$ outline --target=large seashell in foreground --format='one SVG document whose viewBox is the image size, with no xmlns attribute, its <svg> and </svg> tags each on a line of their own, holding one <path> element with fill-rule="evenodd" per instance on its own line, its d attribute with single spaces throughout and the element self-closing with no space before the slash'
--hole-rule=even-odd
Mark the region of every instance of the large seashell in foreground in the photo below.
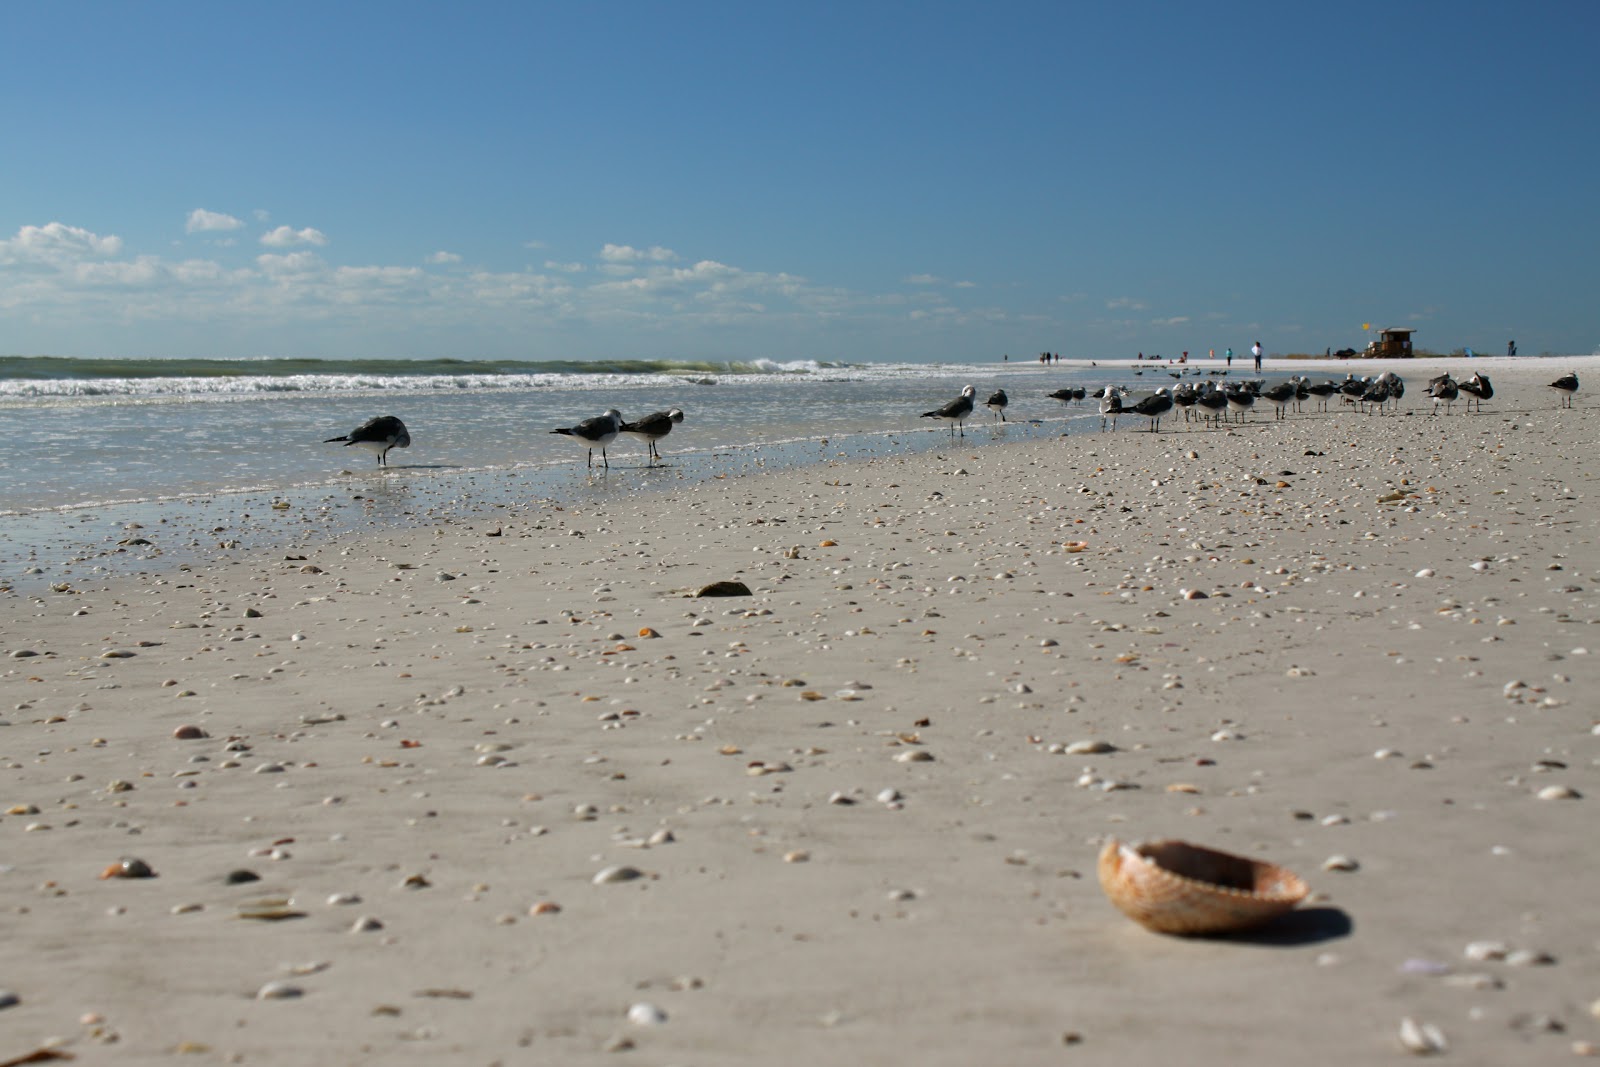
<svg viewBox="0 0 1600 1067">
<path fill-rule="evenodd" d="M 1129 845 L 1112 838 L 1102 849 L 1097 865 L 1101 888 L 1120 911 L 1141 925 L 1156 932 L 1183 935 L 1225 934 L 1255 928 L 1293 909 L 1310 891 L 1306 883 L 1292 872 L 1272 864 L 1174 840 L 1165 840 Z"/>
</svg>

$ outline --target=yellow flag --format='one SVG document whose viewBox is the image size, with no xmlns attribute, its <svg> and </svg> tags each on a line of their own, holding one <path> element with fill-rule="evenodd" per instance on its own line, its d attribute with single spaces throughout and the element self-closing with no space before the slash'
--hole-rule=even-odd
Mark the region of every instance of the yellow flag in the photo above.
<svg viewBox="0 0 1600 1067">
<path fill-rule="evenodd" d="M 1370 329 L 1370 324 L 1364 323 L 1362 327 L 1364 331 Z"/>
</svg>

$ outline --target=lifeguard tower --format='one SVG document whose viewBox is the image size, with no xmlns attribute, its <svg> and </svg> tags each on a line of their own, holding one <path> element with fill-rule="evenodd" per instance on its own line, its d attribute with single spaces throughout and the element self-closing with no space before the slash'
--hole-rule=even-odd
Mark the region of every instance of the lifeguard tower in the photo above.
<svg viewBox="0 0 1600 1067">
<path fill-rule="evenodd" d="M 1379 340 L 1369 343 L 1365 356 L 1369 358 L 1410 358 L 1413 354 L 1411 336 L 1416 330 L 1404 328 L 1390 328 L 1381 330 Z"/>
</svg>

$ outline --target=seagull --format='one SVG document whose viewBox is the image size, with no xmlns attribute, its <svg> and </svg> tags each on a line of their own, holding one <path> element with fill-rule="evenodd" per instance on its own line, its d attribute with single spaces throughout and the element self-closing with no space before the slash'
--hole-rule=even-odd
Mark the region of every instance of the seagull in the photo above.
<svg viewBox="0 0 1600 1067">
<path fill-rule="evenodd" d="M 969 384 L 963 388 L 961 396 L 937 409 L 923 413 L 921 417 L 941 419 L 950 423 L 951 435 L 955 436 L 957 427 L 961 427 L 961 436 L 964 436 L 964 429 L 961 425 L 972 413 L 974 406 L 975 387 Z"/>
<path fill-rule="evenodd" d="M 1240 423 L 1246 421 L 1248 413 L 1253 409 L 1255 394 L 1250 390 L 1243 388 L 1230 388 L 1225 390 L 1226 401 L 1229 412 L 1238 414 Z"/>
<path fill-rule="evenodd" d="M 1065 405 L 1070 402 L 1082 401 L 1086 395 L 1086 390 L 1082 387 L 1065 387 L 1048 394 L 1049 398 L 1060 400 Z"/>
<path fill-rule="evenodd" d="M 1398 410 L 1399 402 L 1404 396 L 1405 386 L 1404 379 L 1391 371 L 1386 371 L 1379 375 L 1377 381 L 1384 384 L 1387 388 L 1389 395 L 1388 399 L 1394 402 L 1396 410 Z"/>
<path fill-rule="evenodd" d="M 1282 381 L 1262 391 L 1261 396 L 1270 401 L 1274 406 L 1274 416 L 1278 421 L 1286 418 L 1285 409 L 1288 404 L 1295 399 L 1297 391 L 1297 381 Z"/>
<path fill-rule="evenodd" d="M 1001 389 L 992 394 L 985 403 L 988 408 L 1000 417 L 1001 421 L 1005 423 L 1005 409 L 1009 402 L 1005 391 Z"/>
<path fill-rule="evenodd" d="M 1471 378 L 1459 383 L 1460 390 L 1468 394 L 1467 402 L 1467 411 L 1471 411 L 1475 399 L 1481 412 L 1482 401 L 1492 398 L 1494 394 L 1492 385 L 1488 377 L 1480 373 L 1475 373 Z"/>
<path fill-rule="evenodd" d="M 395 416 L 387 415 L 374 417 L 345 435 L 325 440 L 323 443 L 343 442 L 346 447 L 354 445 L 368 449 L 376 453 L 379 466 L 387 466 L 386 457 L 388 451 L 394 447 L 409 448 L 410 436 L 402 420 Z"/>
<path fill-rule="evenodd" d="M 1108 385 L 1101 390 L 1099 394 L 1102 419 L 1102 432 L 1105 431 L 1108 419 L 1110 420 L 1111 430 L 1115 430 L 1117 417 L 1124 411 L 1121 401 L 1121 392 L 1117 387 Z"/>
<path fill-rule="evenodd" d="M 1203 410 L 1202 415 L 1203 420 L 1214 424 L 1222 418 L 1226 411 L 1228 406 L 1226 394 L 1222 389 L 1218 388 L 1215 381 L 1207 381 L 1204 388 L 1198 391 L 1196 400 Z"/>
<path fill-rule="evenodd" d="M 1173 402 L 1183 409 L 1186 423 L 1192 420 L 1192 409 L 1196 404 L 1198 397 L 1197 391 L 1193 383 L 1180 383 L 1173 391 L 1172 396 Z"/>
<path fill-rule="evenodd" d="M 601 449 L 603 464 L 607 470 L 609 466 L 605 447 L 615 439 L 624 423 L 620 410 L 610 409 L 600 416 L 584 420 L 575 427 L 554 429 L 548 432 L 572 437 L 588 450 L 588 465 L 592 468 L 592 450 L 597 447 Z"/>
<path fill-rule="evenodd" d="M 675 425 L 683 420 L 684 414 L 681 409 L 674 408 L 667 411 L 653 413 L 635 422 L 622 424 L 619 431 L 647 442 L 647 460 L 660 458 L 656 442 L 670 433 Z"/>
<path fill-rule="evenodd" d="M 1459 386 L 1450 375 L 1447 373 L 1430 380 L 1427 393 L 1433 400 L 1436 415 L 1440 404 L 1444 405 L 1446 414 L 1450 412 L 1450 407 L 1459 395 Z"/>
<path fill-rule="evenodd" d="M 1166 388 L 1161 386 L 1152 395 L 1141 399 L 1129 411 L 1133 413 L 1143 415 L 1151 419 L 1151 433 L 1158 432 L 1161 415 L 1173 408 L 1173 401 Z"/>
<path fill-rule="evenodd" d="M 1365 408 L 1365 405 L 1372 404 L 1376 405 L 1379 415 L 1383 414 L 1384 407 L 1391 397 L 1390 385 L 1380 377 L 1366 387 L 1357 399 L 1357 403 L 1363 406 L 1363 410 L 1370 414 L 1370 409 Z"/>
<path fill-rule="evenodd" d="M 1331 379 L 1320 383 L 1310 384 L 1306 387 L 1310 394 L 1317 397 L 1319 410 L 1326 412 L 1328 408 L 1329 399 L 1334 393 L 1339 392 L 1339 384 Z"/>
<path fill-rule="evenodd" d="M 1561 407 L 1570 407 L 1575 393 L 1579 387 L 1579 379 L 1575 373 L 1569 373 L 1550 383 L 1549 387 L 1557 390 L 1561 395 Z"/>
</svg>

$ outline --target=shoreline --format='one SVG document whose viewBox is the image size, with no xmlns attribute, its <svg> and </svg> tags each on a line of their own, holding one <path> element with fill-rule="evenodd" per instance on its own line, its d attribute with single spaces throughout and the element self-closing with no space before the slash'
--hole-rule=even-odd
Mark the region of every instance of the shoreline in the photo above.
<svg viewBox="0 0 1600 1067">
<path fill-rule="evenodd" d="M 1396 1054 L 1403 1016 L 1440 1026 L 1456 1063 L 1563 1057 L 1599 1037 L 1600 953 L 1571 887 L 1585 883 L 1596 781 L 1600 520 L 1585 459 L 1600 417 L 1508 377 L 1484 416 L 1263 419 L 1225 430 L 1077 435 L 823 463 L 482 517 L 441 516 L 409 529 L 307 544 L 301 561 L 252 550 L 148 580 L 110 579 L 70 593 L 4 594 L 4 886 L 15 903 L 7 1055 L 59 1037 L 84 1059 L 262 1063 L 613 1062 L 623 1049 L 658 1063 L 925 1062 L 1266 1064 L 1292 1056 L 1361 1063 Z M 1232 940 L 1182 940 L 1140 931 L 1109 906 L 1094 880 L 1098 844 L 1168 835 L 1284 864 L 1316 892 L 1288 926 Z M 720 578 L 747 582 L 753 597 L 688 600 L 683 593 Z M 146 860 L 157 878 L 98 878 L 123 856 Z M 1480 941 L 1529 957 L 1469 959 Z"/>
</svg>

